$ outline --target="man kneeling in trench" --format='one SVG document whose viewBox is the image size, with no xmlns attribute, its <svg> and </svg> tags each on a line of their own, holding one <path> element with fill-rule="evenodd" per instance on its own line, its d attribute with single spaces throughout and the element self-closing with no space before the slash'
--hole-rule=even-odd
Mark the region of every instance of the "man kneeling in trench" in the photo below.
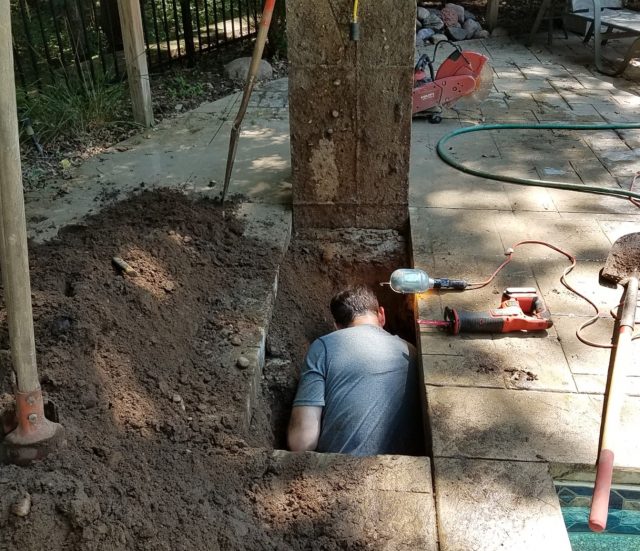
<svg viewBox="0 0 640 551">
<path fill-rule="evenodd" d="M 343 453 L 361 456 L 383 454 L 420 454 L 422 447 L 422 435 L 415 347 L 384 330 L 385 313 L 372 290 L 365 286 L 356 286 L 334 295 L 330 306 L 337 330 L 314 341 L 307 352 L 294 402 L 288 432 L 288 443 L 290 451 L 311 451 Z"/>
</svg>

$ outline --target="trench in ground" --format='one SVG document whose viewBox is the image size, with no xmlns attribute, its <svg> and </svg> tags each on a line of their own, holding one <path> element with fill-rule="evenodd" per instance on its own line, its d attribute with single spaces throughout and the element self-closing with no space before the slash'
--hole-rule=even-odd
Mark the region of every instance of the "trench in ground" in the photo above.
<svg viewBox="0 0 640 551">
<path fill-rule="evenodd" d="M 267 338 L 266 358 L 263 375 L 263 398 L 274 447 L 278 449 L 286 449 L 286 430 L 301 368 L 308 346 L 317 338 L 334 330 L 329 304 L 331 296 L 350 285 L 361 283 L 367 284 L 375 291 L 381 306 L 385 308 L 387 321 L 384 329 L 416 345 L 416 329 L 413 296 L 394 293 L 388 286 L 380 287 L 380 282 L 388 281 L 392 271 L 398 268 L 411 266 L 409 242 L 403 231 L 344 229 L 340 230 L 306 230 L 298 232 L 293 238 L 280 270 L 276 303 Z M 425 444 L 423 440 L 412 450 L 407 451 L 407 455 L 425 455 Z M 416 415 L 422 417 L 422 411 L 416 411 Z"/>
</svg>

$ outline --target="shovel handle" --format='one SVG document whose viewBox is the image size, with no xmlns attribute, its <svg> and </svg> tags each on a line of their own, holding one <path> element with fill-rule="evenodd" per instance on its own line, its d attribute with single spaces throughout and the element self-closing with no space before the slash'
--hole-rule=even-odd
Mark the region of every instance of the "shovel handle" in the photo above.
<svg viewBox="0 0 640 551">
<path fill-rule="evenodd" d="M 632 338 L 635 321 L 635 314 L 638 292 L 638 280 L 635 276 L 628 279 L 627 288 L 621 314 L 620 327 L 616 346 L 614 350 L 615 358 L 611 365 L 605 392 L 602 417 L 601 434 L 595 482 L 589 521 L 590 529 L 597 532 L 603 531 L 606 527 L 615 453 L 615 449 L 618 443 L 618 438 L 620 415 L 624 398 L 625 371 L 632 358 Z"/>
</svg>

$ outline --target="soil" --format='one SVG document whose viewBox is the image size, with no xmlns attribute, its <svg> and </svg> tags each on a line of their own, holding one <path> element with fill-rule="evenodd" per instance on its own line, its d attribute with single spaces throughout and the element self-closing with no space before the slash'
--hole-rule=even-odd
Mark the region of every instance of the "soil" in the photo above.
<svg viewBox="0 0 640 551">
<path fill-rule="evenodd" d="M 377 463 L 369 458 L 345 458 L 343 469 L 324 471 L 321 478 L 305 475 L 305 455 L 289 456 L 286 471 L 273 455 L 274 428 L 280 439 L 295 384 L 294 374 L 309 342 L 332 328 L 326 304 L 333 292 L 347 283 L 362 281 L 375 285 L 388 277 L 391 270 L 406 263 L 404 238 L 395 232 L 331 232 L 327 235 L 307 235 L 296 239 L 281 273 L 280 293 L 270 335 L 263 401 L 247 430 L 241 420 L 247 396 L 247 373 L 229 359 L 248 331 L 257 329 L 250 304 L 264 300 L 281 253 L 243 236 L 243 224 L 228 212 L 224 220 L 217 203 L 205 200 L 196 202 L 177 192 L 147 192 L 118 204 L 77 226 L 63 229 L 56 240 L 31 248 L 32 295 L 41 384 L 65 428 L 67 444 L 44 461 L 27 467 L 3 466 L 0 470 L 0 549 L 168 549 L 377 549 L 385 527 L 358 528 L 354 494 Z M 403 297 L 377 287 L 390 316 L 390 329 L 413 339 L 413 322 Z M 7 364 L 8 335 L 2 326 L 0 344 L 4 361 L 0 369 L 0 403 L 11 403 L 11 369 Z M 115 255 L 125 259 L 139 274 L 134 277 L 120 273 L 111 261 Z"/>
<path fill-rule="evenodd" d="M 33 303 L 41 382 L 46 394 L 56 404 L 69 444 L 54 457 L 26 469 L 6 465 L 0 472 L 0 549 L 128 549 L 142 547 L 153 549 L 192 549 L 241 548 L 245 530 L 238 527 L 252 506 L 243 492 L 252 479 L 260 479 L 266 467 L 268 448 L 249 449 L 251 441 L 238 425 L 237 414 L 243 406 L 246 372 L 222 361 L 254 321 L 241 316 L 243 302 L 264 299 L 264 286 L 260 285 L 260 274 L 270 274 L 278 255 L 260 243 L 242 238 L 242 224 L 233 218 L 222 219 L 219 206 L 209 201 L 194 203 L 176 192 L 146 193 L 120 204 L 79 226 L 63 229 L 56 241 L 31 249 Z M 8 514 L 9 505 L 24 491 L 30 494 L 34 505 L 27 520 Z M 112 256 L 121 256 L 139 272 L 137 277 L 122 276 L 111 264 Z M 10 392 L 9 373 L 4 372 L 1 391 Z M 1 348 L 9 348 L 4 327 L 0 336 Z M 241 277 L 245 273 L 257 274 L 251 283 Z M 248 530 L 258 534 L 259 526 L 247 522 Z"/>
<path fill-rule="evenodd" d="M 387 315 L 386 329 L 415 344 L 415 328 L 412 298 L 392 292 L 389 287 L 380 287 L 380 282 L 388 281 L 392 271 L 400 267 L 408 267 L 407 244 L 401 233 L 391 230 L 355 230 L 318 231 L 308 230 L 298 233 L 290 246 L 280 271 L 277 303 L 267 342 L 267 360 L 264 373 L 268 400 L 271 404 L 272 424 L 276 447 L 285 449 L 285 430 L 294 396 L 299 372 L 308 346 L 317 338 L 335 329 L 328 305 L 332 296 L 349 285 L 364 283 L 373 288 Z M 417 448 L 416 453 L 421 454 L 422 450 Z"/>
</svg>

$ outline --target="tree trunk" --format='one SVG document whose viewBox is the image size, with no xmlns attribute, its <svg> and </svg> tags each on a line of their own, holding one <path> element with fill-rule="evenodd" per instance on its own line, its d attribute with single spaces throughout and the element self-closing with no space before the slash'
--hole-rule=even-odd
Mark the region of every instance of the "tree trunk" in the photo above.
<svg viewBox="0 0 640 551">
<path fill-rule="evenodd" d="M 123 49 L 123 41 L 120 23 L 117 0 L 101 0 L 100 5 L 100 24 L 111 49 L 118 51 Z"/>
<path fill-rule="evenodd" d="M 195 49 L 192 17 L 190 7 L 190 0 L 180 0 L 183 29 L 187 61 L 188 66 L 191 67 L 195 66 Z"/>
<path fill-rule="evenodd" d="M 64 4 L 69 33 L 72 43 L 73 50 L 79 62 L 85 61 L 90 55 L 83 24 L 83 14 L 76 0 L 66 0 Z"/>
<path fill-rule="evenodd" d="M 287 55 L 286 15 L 286 4 L 285 0 L 276 0 L 274 11 L 268 35 L 268 43 L 266 47 L 266 52 L 269 57 L 277 57 L 286 59 Z"/>
</svg>

